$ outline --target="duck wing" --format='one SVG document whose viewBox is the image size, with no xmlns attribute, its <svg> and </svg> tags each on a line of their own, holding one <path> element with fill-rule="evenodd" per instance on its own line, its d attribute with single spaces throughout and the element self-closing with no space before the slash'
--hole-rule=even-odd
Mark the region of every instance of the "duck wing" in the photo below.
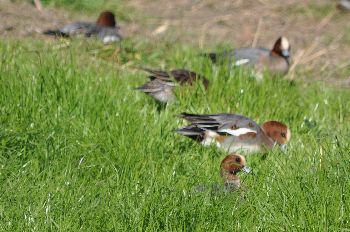
<svg viewBox="0 0 350 232">
<path fill-rule="evenodd" d="M 229 50 L 218 53 L 212 53 L 204 54 L 208 57 L 215 63 L 220 61 L 222 62 L 226 60 L 230 63 L 234 62 L 235 66 L 239 66 L 244 64 L 253 65 L 258 62 L 258 61 L 262 56 L 264 57 L 269 55 L 270 54 L 270 50 L 263 48 L 241 48 L 237 49 Z"/>
<path fill-rule="evenodd" d="M 190 125 L 181 128 L 176 131 L 183 135 L 193 138 L 199 139 L 203 138 L 205 131 L 210 131 L 220 135 L 237 136 L 251 132 L 254 133 L 260 133 L 261 129 L 259 125 L 256 122 L 249 118 L 241 115 L 235 114 L 229 114 L 225 113 L 217 114 L 204 114 L 204 115 L 183 113 L 178 116 L 190 122 Z"/>
</svg>

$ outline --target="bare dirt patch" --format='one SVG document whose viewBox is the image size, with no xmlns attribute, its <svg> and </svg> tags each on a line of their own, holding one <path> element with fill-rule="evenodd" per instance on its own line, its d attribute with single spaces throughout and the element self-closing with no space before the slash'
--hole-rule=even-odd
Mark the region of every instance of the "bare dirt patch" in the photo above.
<svg viewBox="0 0 350 232">
<path fill-rule="evenodd" d="M 306 78 L 310 77 L 314 80 L 323 80 L 332 82 L 336 79 L 339 84 L 349 83 L 350 73 L 350 14 L 339 11 L 335 6 L 336 2 L 331 0 L 306 0 L 302 1 L 294 0 L 281 1 L 277 0 L 176 0 L 132 0 L 125 3 L 137 12 L 142 20 L 138 19 L 133 22 L 121 22 L 123 35 L 128 37 L 153 38 L 162 39 L 171 38 L 176 41 L 193 45 L 204 51 L 212 50 L 219 43 L 231 44 L 237 47 L 243 47 L 260 46 L 271 47 L 278 36 L 283 35 L 288 37 L 292 45 L 293 63 L 289 78 Z M 85 20 L 94 21 L 94 18 L 79 15 L 60 9 L 46 8 L 42 11 L 38 11 L 34 6 L 28 3 L 12 2 L 0 0 L 0 19 L 2 23 L 0 27 L 0 36 L 23 38 L 28 37 L 47 38 L 39 34 L 45 29 L 58 27 L 66 23 L 76 20 Z"/>
<path fill-rule="evenodd" d="M 17 38 L 21 38 L 37 36 L 44 30 L 51 27 L 56 27 L 64 23 L 68 22 L 71 18 L 68 14 L 63 11 L 52 9 L 45 9 L 44 11 L 40 11 L 30 4 L 26 2 L 15 2 L 15 3 L 4 0 L 0 0 L 0 18 L 1 22 L 0 29 L 0 37 Z"/>
<path fill-rule="evenodd" d="M 12 38 L 19 39 L 26 38 L 49 39 L 51 38 L 42 34 L 42 32 L 48 29 L 54 29 L 59 28 L 68 23 L 79 21 L 95 22 L 100 12 L 98 12 L 94 15 L 88 15 L 81 13 L 69 11 L 62 9 L 57 9 L 49 7 L 44 7 L 40 12 L 34 5 L 27 2 L 16 1 L 14 2 L 7 0 L 0 0 L 0 18 L 1 22 L 0 29 L 0 38 Z M 129 22 L 127 23 L 123 22 L 121 26 L 121 31 L 123 35 L 131 36 L 140 35 L 141 27 L 134 22 Z M 119 25 L 118 17 L 117 15 L 117 20 Z"/>
</svg>

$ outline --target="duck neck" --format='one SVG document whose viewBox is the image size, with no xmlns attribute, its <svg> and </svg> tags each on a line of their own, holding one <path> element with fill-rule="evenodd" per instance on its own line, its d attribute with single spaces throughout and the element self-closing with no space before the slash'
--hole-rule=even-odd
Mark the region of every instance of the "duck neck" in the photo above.
<svg viewBox="0 0 350 232">
<path fill-rule="evenodd" d="M 233 171 L 231 172 L 227 170 L 222 170 L 221 172 L 221 176 L 222 176 L 225 182 L 232 180 L 234 180 L 239 179 L 239 175 L 238 177 L 237 174 L 239 171 Z"/>
<path fill-rule="evenodd" d="M 267 148 L 271 149 L 276 145 L 276 141 L 273 140 L 264 129 L 262 126 L 261 128 L 263 132 L 262 139 L 264 141 L 262 141 L 267 147 Z"/>
<path fill-rule="evenodd" d="M 282 56 L 280 54 L 273 50 L 271 50 L 270 53 L 271 56 Z"/>
<path fill-rule="evenodd" d="M 227 192 L 238 190 L 236 189 L 240 188 L 240 180 L 239 176 L 235 175 L 238 173 L 236 172 L 231 172 L 224 170 L 221 173 L 222 176 L 224 180 L 225 191 L 229 191 Z"/>
<path fill-rule="evenodd" d="M 270 56 L 272 57 L 279 58 L 283 58 L 288 64 L 289 66 L 289 58 L 284 56 L 277 52 L 273 50 L 270 51 Z"/>
</svg>

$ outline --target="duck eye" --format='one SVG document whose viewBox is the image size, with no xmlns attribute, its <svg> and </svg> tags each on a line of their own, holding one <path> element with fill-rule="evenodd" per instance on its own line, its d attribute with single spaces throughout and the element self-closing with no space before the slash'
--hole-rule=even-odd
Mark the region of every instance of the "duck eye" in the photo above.
<svg viewBox="0 0 350 232">
<path fill-rule="evenodd" d="M 239 157 L 238 157 L 234 160 L 238 163 L 242 162 L 241 161 L 241 158 Z"/>
<path fill-rule="evenodd" d="M 281 135 L 283 138 L 286 138 L 286 133 L 282 132 Z"/>
</svg>

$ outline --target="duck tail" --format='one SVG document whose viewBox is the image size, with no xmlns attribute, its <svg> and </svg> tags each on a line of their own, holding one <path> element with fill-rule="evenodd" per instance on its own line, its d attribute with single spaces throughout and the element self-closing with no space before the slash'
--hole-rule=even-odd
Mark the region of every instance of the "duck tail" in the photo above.
<svg viewBox="0 0 350 232">
<path fill-rule="evenodd" d="M 132 89 L 135 90 L 136 90 L 147 93 L 150 92 L 151 92 L 148 85 L 147 84 L 149 83 L 147 83 L 143 85 Z"/>
<path fill-rule="evenodd" d="M 179 114 L 178 117 L 182 118 L 192 123 L 198 123 L 209 122 L 216 121 L 208 117 L 211 115 L 204 115 L 206 114 L 201 115 L 197 114 L 193 114 L 182 112 L 184 113 Z"/>
<path fill-rule="evenodd" d="M 60 31 L 61 30 L 47 30 L 43 32 L 43 34 L 52 36 L 63 37 L 69 37 L 69 35 Z"/>
<path fill-rule="evenodd" d="M 190 125 L 190 126 L 183 127 L 179 129 L 178 129 L 174 131 L 180 134 L 190 138 L 196 141 L 201 142 L 204 138 L 205 132 L 206 131 L 196 126 L 194 126 Z"/>
</svg>

